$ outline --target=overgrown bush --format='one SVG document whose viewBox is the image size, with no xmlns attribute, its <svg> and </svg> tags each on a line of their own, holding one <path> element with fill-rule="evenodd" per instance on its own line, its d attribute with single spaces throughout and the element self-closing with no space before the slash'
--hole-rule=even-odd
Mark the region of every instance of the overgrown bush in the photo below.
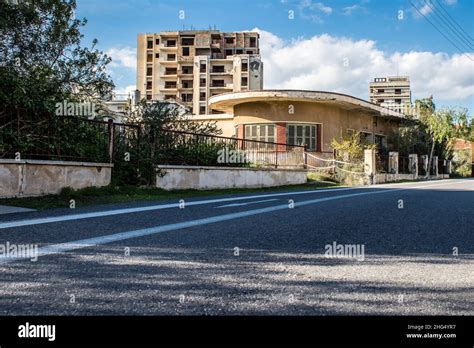
<svg viewBox="0 0 474 348">
<path fill-rule="evenodd" d="M 230 165 L 235 166 L 247 166 L 247 163 L 218 163 L 219 151 L 224 149 L 231 150 L 236 148 L 234 143 L 226 143 L 213 136 L 220 135 L 221 131 L 214 122 L 201 122 L 195 121 L 186 109 L 178 104 L 165 102 L 146 103 L 143 101 L 125 117 L 125 122 L 135 127 L 127 128 L 121 141 L 117 144 L 114 173 L 116 180 L 123 183 L 145 185 L 153 185 L 157 174 L 156 166 L 162 164 L 220 166 Z M 130 154 L 130 161 L 124 160 L 124 153 Z"/>
<path fill-rule="evenodd" d="M 471 176 L 472 160 L 472 155 L 470 150 L 460 150 L 454 152 L 454 156 L 452 160 L 453 172 L 454 176 L 467 177 Z"/>
<path fill-rule="evenodd" d="M 336 151 L 336 160 L 340 161 L 345 163 L 336 163 L 336 168 L 333 174 L 333 178 L 338 182 L 350 185 L 357 185 L 361 184 L 364 177 L 363 172 L 364 174 L 364 149 L 368 148 L 376 145 L 371 145 L 364 141 L 359 132 L 348 135 L 339 140 L 335 139 L 332 140 L 331 145 Z"/>
<path fill-rule="evenodd" d="M 106 126 L 99 124 L 84 121 L 76 117 L 65 117 L 52 114 L 35 114 L 30 111 L 0 112 L 0 157 L 7 158 L 14 158 L 18 152 L 21 158 L 38 159 L 78 160 L 96 162 L 108 162 L 107 147 L 108 132 Z"/>
</svg>

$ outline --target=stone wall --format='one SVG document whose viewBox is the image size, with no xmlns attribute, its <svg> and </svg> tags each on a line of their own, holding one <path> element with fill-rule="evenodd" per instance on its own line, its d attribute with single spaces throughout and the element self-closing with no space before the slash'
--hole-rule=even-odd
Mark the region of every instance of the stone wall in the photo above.
<svg viewBox="0 0 474 348">
<path fill-rule="evenodd" d="M 58 194 L 63 188 L 68 187 L 75 189 L 79 189 L 93 186 L 98 187 L 110 184 L 113 164 L 101 163 L 71 162 L 57 161 L 31 160 L 10 160 L 0 159 L 0 197 L 4 198 L 9 197 L 38 196 L 50 194 Z"/>
</svg>

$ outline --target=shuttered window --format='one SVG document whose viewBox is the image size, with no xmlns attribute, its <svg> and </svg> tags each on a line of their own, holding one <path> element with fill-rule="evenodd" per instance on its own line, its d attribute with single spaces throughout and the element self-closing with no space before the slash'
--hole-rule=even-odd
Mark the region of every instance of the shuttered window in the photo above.
<svg viewBox="0 0 474 348">
<path fill-rule="evenodd" d="M 270 142 L 275 142 L 275 125 L 246 125 L 245 128 L 245 139 L 261 141 Z"/>
<path fill-rule="evenodd" d="M 318 136 L 320 132 L 320 125 L 298 124 L 287 124 L 287 143 L 294 145 L 306 145 L 307 150 L 314 151 L 320 151 L 319 145 L 319 141 Z"/>
</svg>

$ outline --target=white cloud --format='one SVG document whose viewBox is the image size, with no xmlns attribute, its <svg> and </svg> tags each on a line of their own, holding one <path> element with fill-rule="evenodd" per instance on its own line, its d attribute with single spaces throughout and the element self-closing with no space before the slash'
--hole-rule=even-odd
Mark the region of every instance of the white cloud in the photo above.
<svg viewBox="0 0 474 348">
<path fill-rule="evenodd" d="M 348 15 L 348 16 L 352 15 L 352 13 L 358 10 L 364 10 L 365 8 L 359 5 L 355 4 L 354 5 L 345 7 L 342 9 L 343 13 L 343 15 Z"/>
<path fill-rule="evenodd" d="M 105 53 L 112 58 L 112 62 L 110 63 L 110 67 L 120 67 L 134 69 L 136 68 L 136 49 L 128 47 L 124 47 L 122 48 L 112 48 L 106 51 Z"/>
<path fill-rule="evenodd" d="M 423 15 L 425 16 L 427 15 L 433 11 L 433 9 L 427 2 L 420 10 L 419 8 L 419 12 Z"/>
<path fill-rule="evenodd" d="M 453 5 L 457 4 L 457 0 L 444 0 L 444 2 L 448 5 Z"/>
<path fill-rule="evenodd" d="M 301 0 L 298 5 L 299 14 L 303 19 L 307 19 L 318 23 L 322 23 L 321 15 L 330 15 L 333 11 L 331 7 L 327 6 L 320 2 L 316 2 L 316 3 L 311 0 Z"/>
<path fill-rule="evenodd" d="M 464 55 L 414 51 L 389 54 L 378 49 L 375 42 L 371 40 L 354 40 L 341 37 L 336 37 L 325 34 L 308 38 L 301 38 L 288 42 L 271 33 L 255 28 L 261 35 L 260 43 L 265 72 L 264 89 L 302 89 L 341 92 L 368 100 L 368 84 L 373 78 L 400 74 L 410 76 L 413 98 L 419 98 L 434 95 L 435 99 L 456 102 L 463 99 L 474 97 L 474 62 Z"/>
</svg>

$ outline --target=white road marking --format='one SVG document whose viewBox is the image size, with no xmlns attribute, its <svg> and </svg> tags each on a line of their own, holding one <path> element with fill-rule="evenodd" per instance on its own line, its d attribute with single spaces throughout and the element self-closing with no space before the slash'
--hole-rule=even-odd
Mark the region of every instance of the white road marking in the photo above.
<svg viewBox="0 0 474 348">
<path fill-rule="evenodd" d="M 149 228 L 130 231 L 69 242 L 51 245 L 44 247 L 38 249 L 38 257 L 63 253 L 70 251 L 114 242 L 134 238 L 198 226 L 220 222 L 282 210 L 289 209 L 287 204 L 275 206 L 223 215 L 165 225 Z M 408 190 L 411 188 L 421 188 L 426 187 L 426 185 L 417 187 L 399 188 L 392 190 L 374 191 L 364 192 L 334 196 L 298 202 L 295 203 L 295 208 L 297 207 L 320 203 L 335 200 L 360 196 L 379 194 L 390 193 Z M 12 261 L 21 260 L 26 258 L 19 257 L 13 258 L 4 256 L 0 258 L 0 263 L 8 263 Z M 460 180 L 455 182 L 451 182 L 429 185 L 430 186 L 440 186 L 460 183 Z M 30 259 L 30 255 L 25 259 Z"/>
<path fill-rule="evenodd" d="M 59 216 L 15 221 L 0 223 L 0 229 L 49 223 L 85 219 L 99 217 L 141 212 L 174 208 L 179 208 L 179 203 L 172 203 L 168 204 L 156 205 L 149 206 L 111 210 L 90 213 L 86 213 L 66 215 Z M 324 189 L 300 191 L 269 194 L 264 194 L 248 196 L 213 199 L 197 201 L 185 202 L 185 206 L 193 206 L 197 205 L 217 203 L 252 199 L 290 195 L 298 195 L 316 193 L 332 192 L 339 191 L 354 190 L 363 188 L 367 188 L 367 186 L 363 187 L 340 188 L 334 189 Z"/>
<path fill-rule="evenodd" d="M 273 201 L 277 201 L 279 199 L 267 199 L 269 200 L 264 200 L 248 202 L 244 203 L 234 203 L 220 206 L 214 207 L 217 208 L 233 207 L 244 206 L 254 204 L 262 203 L 267 202 Z"/>
<path fill-rule="evenodd" d="M 84 219 L 132 213 L 175 208 L 179 208 L 179 203 L 169 203 L 171 204 L 166 204 L 140 207 L 119 209 L 88 213 L 74 214 L 51 217 L 24 220 L 20 220 L 0 223 L 0 229 L 42 224 L 58 222 Z M 388 184 L 368 186 L 362 186 L 345 188 L 323 189 L 288 192 L 255 195 L 249 196 L 233 197 L 187 202 L 185 202 L 185 206 L 190 206 L 217 203 L 245 200 L 293 195 L 302 195 L 307 194 L 331 192 L 351 190 L 387 188 L 405 185 L 407 189 L 412 188 L 414 183 L 399 183 L 395 184 Z M 416 187 L 419 188 L 438 185 L 438 183 L 433 185 L 427 185 Z M 459 183 L 460 181 L 456 180 L 448 183 Z M 469 179 L 462 181 L 470 181 Z"/>
</svg>

